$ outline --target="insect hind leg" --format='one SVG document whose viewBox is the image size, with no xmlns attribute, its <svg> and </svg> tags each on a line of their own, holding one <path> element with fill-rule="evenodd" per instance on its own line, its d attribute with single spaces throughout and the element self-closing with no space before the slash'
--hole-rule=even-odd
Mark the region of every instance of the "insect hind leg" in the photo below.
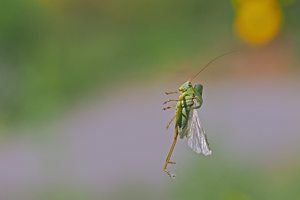
<svg viewBox="0 0 300 200">
<path fill-rule="evenodd" d="M 175 179 L 176 175 L 171 173 L 170 171 L 164 170 L 164 171 L 170 178 Z"/>
<path fill-rule="evenodd" d="M 179 93 L 176 91 L 172 91 L 174 92 L 165 92 L 166 95 L 175 94 Z"/>
<path fill-rule="evenodd" d="M 168 164 L 172 164 L 175 162 L 170 161 L 173 151 L 177 141 L 178 133 L 178 127 L 175 127 L 173 142 L 170 149 L 166 159 L 165 164 L 163 170 L 163 171 L 167 173 L 170 178 L 175 178 L 175 175 L 170 173 L 171 172 L 167 171 L 167 168 Z"/>
<path fill-rule="evenodd" d="M 176 99 L 168 99 L 167 101 L 163 102 L 163 105 L 167 104 L 169 102 L 178 102 L 180 100 Z"/>
<path fill-rule="evenodd" d="M 176 116 L 177 115 L 174 115 L 167 125 L 166 128 L 167 129 L 170 127 L 171 123 L 175 120 Z"/>
</svg>

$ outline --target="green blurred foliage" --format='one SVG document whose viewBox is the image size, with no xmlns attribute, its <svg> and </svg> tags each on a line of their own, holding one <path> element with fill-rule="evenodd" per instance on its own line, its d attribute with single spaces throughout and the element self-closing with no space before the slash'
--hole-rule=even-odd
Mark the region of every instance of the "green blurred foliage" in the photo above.
<svg viewBox="0 0 300 200">
<path fill-rule="evenodd" d="M 108 199 L 140 199 L 140 190 L 144 194 L 143 199 L 160 199 L 181 200 L 187 199 L 194 200 L 271 200 L 294 199 L 298 199 L 300 195 L 300 183 L 299 162 L 295 161 L 294 165 L 284 165 L 280 166 L 275 162 L 273 167 L 267 164 L 263 166 L 255 162 L 247 161 L 243 163 L 236 161 L 224 160 L 224 155 L 222 159 L 216 155 L 208 159 L 199 159 L 196 162 L 190 163 L 189 167 L 182 170 L 177 169 L 177 175 L 176 179 L 172 180 L 168 183 L 169 187 L 162 196 L 158 195 L 161 194 L 144 184 L 127 184 L 124 189 L 118 188 L 112 192 Z M 144 189 L 140 188 L 144 185 Z M 126 195 L 130 192 L 130 196 Z M 152 195 L 156 194 L 155 198 Z M 170 178 L 165 176 L 166 179 Z"/>
<path fill-rule="evenodd" d="M 55 115 L 61 109 L 83 94 L 88 88 L 97 88 L 120 79 L 136 78 L 148 74 L 157 75 L 158 70 L 169 70 L 167 69 L 158 69 L 163 65 L 195 54 L 201 50 L 207 49 L 211 45 L 217 45 L 219 39 L 230 35 L 230 19 L 232 15 L 229 4 L 224 3 L 218 6 L 207 1 L 188 1 L 184 3 L 180 1 L 99 1 L 37 1 L 2 0 L 0 4 L 0 53 L 1 88 L 0 109 L 0 126 L 12 126 L 16 123 L 24 123 Z M 216 15 L 207 16 L 207 10 L 212 10 Z M 224 32 L 220 33 L 221 28 Z"/>
<path fill-rule="evenodd" d="M 84 200 L 91 199 L 90 195 L 87 194 L 80 189 L 74 189 L 63 187 L 59 189 L 54 189 L 52 190 L 48 188 L 47 191 L 48 192 L 42 192 L 41 194 L 37 194 L 34 200 Z"/>
<path fill-rule="evenodd" d="M 204 199 L 227 200 L 263 200 L 270 199 L 274 200 L 289 199 L 297 199 L 300 195 L 300 191 L 295 188 L 300 188 L 300 173 L 298 172 L 299 166 L 297 165 L 292 167 L 292 165 L 279 167 L 277 163 L 274 167 L 267 165 L 259 167 L 256 161 L 255 164 L 248 161 L 244 163 L 226 161 L 215 157 L 213 157 L 208 160 L 203 160 L 193 163 L 190 168 L 186 170 L 188 173 L 178 180 L 178 183 L 171 193 L 171 199 L 175 200 L 184 199 L 188 196 L 189 199 Z M 283 171 L 281 167 L 286 168 Z"/>
<path fill-rule="evenodd" d="M 219 52 L 227 51 L 236 42 L 232 33 L 233 10 L 231 3 L 226 1 L 215 2 L 204 0 L 191 0 L 187 1 L 171 0 L 160 1 L 156 0 L 146 0 L 142 1 L 132 0 L 99 1 L 67 0 L 24 0 L 1 0 L 0 6 L 0 127 L 11 127 L 21 123 L 26 123 L 45 119 L 56 116 L 76 99 L 80 98 L 89 90 L 100 88 L 99 92 L 105 93 L 104 86 L 113 84 L 117 80 L 134 79 L 138 81 L 150 76 L 158 76 L 163 72 L 172 71 L 172 63 L 194 57 L 217 48 Z M 292 12 L 287 13 L 286 21 L 292 28 L 292 32 L 300 33 L 298 19 L 299 1 L 287 8 Z M 293 38 L 299 43 L 298 36 Z"/>
</svg>

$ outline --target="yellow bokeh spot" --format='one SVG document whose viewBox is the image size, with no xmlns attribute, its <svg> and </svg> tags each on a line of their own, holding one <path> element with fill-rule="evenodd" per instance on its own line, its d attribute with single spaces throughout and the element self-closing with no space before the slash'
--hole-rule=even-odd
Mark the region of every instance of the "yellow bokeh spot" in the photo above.
<svg viewBox="0 0 300 200">
<path fill-rule="evenodd" d="M 236 0 L 236 16 L 234 24 L 235 31 L 242 40 L 251 45 L 264 45 L 268 43 L 274 39 L 280 31 L 282 24 L 282 12 L 279 4 L 277 0 Z"/>
</svg>

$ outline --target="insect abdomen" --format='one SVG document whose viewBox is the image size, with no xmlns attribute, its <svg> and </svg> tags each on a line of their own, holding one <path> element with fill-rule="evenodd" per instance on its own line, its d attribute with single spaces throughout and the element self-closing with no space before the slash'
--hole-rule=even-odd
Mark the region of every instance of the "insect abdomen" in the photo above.
<svg viewBox="0 0 300 200">
<path fill-rule="evenodd" d="M 192 107 L 194 103 L 192 99 L 190 96 L 186 96 L 186 98 L 183 98 L 185 99 L 181 101 L 181 111 L 180 116 L 181 114 L 179 130 L 180 138 L 184 138 L 186 135 L 186 131 L 188 127 L 189 120 Z"/>
</svg>

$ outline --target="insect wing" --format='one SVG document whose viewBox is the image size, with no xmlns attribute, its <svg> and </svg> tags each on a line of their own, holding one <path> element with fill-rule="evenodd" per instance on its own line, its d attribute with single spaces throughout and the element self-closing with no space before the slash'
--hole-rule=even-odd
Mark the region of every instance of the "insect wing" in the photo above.
<svg viewBox="0 0 300 200">
<path fill-rule="evenodd" d="M 210 150 L 204 130 L 201 125 L 199 118 L 198 113 L 196 109 L 195 108 L 192 112 L 191 125 L 190 123 L 189 132 L 187 136 L 188 144 L 188 145 L 191 149 L 197 153 L 202 154 L 206 156 L 211 155 L 212 151 Z"/>
</svg>

